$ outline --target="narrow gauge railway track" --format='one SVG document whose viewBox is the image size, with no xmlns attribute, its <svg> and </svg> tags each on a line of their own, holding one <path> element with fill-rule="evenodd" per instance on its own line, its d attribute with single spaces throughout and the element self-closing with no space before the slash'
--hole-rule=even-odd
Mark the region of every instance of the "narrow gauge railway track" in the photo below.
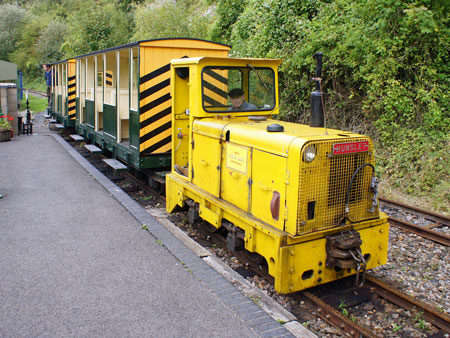
<svg viewBox="0 0 450 338">
<path fill-rule="evenodd" d="M 39 91 L 31 89 L 25 89 L 24 87 L 24 90 L 28 90 L 29 94 L 30 93 L 44 97 L 47 97 L 47 94 L 44 92 Z"/>
<path fill-rule="evenodd" d="M 441 330 L 433 334 L 433 337 L 446 337 L 445 334 L 450 334 L 450 316 L 431 307 L 393 288 L 382 281 L 372 277 L 367 277 L 365 286 L 359 289 L 362 295 L 367 294 L 377 295 L 382 298 L 410 312 L 422 313 L 424 319 L 436 327 Z M 368 329 L 355 322 L 343 314 L 337 309 L 309 291 L 304 291 L 293 295 L 293 298 L 299 300 L 305 297 L 316 306 L 318 315 L 324 320 L 340 328 L 351 337 L 360 337 L 375 338 L 380 336 Z"/>
<path fill-rule="evenodd" d="M 390 216 L 388 220 L 391 225 L 396 226 L 404 230 L 415 234 L 445 246 L 450 246 L 450 236 L 430 229 L 425 226 L 419 226 L 397 218 Z"/>
<path fill-rule="evenodd" d="M 425 320 L 442 330 L 432 337 L 445 337 L 444 332 L 450 333 L 450 316 L 440 312 L 425 304 L 399 291 L 372 277 L 366 277 L 366 284 L 363 289 L 369 290 L 370 294 L 375 294 L 394 304 L 406 310 L 415 312 L 421 311 Z M 342 334 L 351 337 L 359 337 L 376 338 L 381 336 L 346 316 L 335 306 L 329 304 L 314 294 L 313 290 L 298 292 L 288 296 L 299 303 L 303 300 L 307 300 L 310 305 L 311 312 L 316 312 L 318 316 L 326 322 L 342 331 Z M 248 269 L 273 284 L 273 279 L 268 273 L 267 268 L 263 266 L 258 258 L 251 254 L 243 252 L 233 252 L 232 254 Z M 126 178 L 142 190 L 158 199 L 160 203 L 165 203 L 165 198 L 157 191 L 129 172 L 124 172 L 122 177 L 116 177 L 116 181 L 120 181 Z M 198 229 L 203 229 L 201 232 L 206 232 L 205 237 L 208 237 L 214 243 L 218 243 L 225 248 L 227 247 L 226 240 L 223 235 L 216 232 L 210 232 L 199 226 Z M 101 163 L 106 156 L 102 154 L 90 155 L 92 163 Z M 107 169 L 102 171 L 110 171 Z"/>
<path fill-rule="evenodd" d="M 422 302 L 395 289 L 382 281 L 375 278 L 367 276 L 365 285 L 359 289 L 361 294 L 361 303 L 365 302 L 368 294 L 370 299 L 377 295 L 387 301 L 413 313 L 423 312 L 423 318 L 440 330 L 434 337 L 445 337 L 444 333 L 450 333 L 450 316 L 433 308 Z M 314 289 L 294 293 L 288 296 L 294 299 L 299 305 L 301 301 L 308 300 L 310 311 L 315 312 L 322 320 L 339 329 L 346 335 L 350 337 L 380 338 L 381 336 L 375 333 L 369 328 L 363 326 L 342 313 L 342 311 L 335 306 L 328 303 L 314 294 Z M 255 274 L 273 283 L 273 279 L 268 273 L 267 268 L 261 265 L 257 258 L 251 254 L 244 252 L 232 252 L 232 254 L 250 270 Z M 208 232 L 207 236 L 211 237 L 212 241 L 226 247 L 226 240 L 221 234 Z M 332 293 L 330 298 L 337 298 Z M 355 290 L 351 289 L 349 294 Z"/>
<path fill-rule="evenodd" d="M 433 308 L 422 302 L 393 288 L 385 283 L 375 278 L 367 276 L 366 279 L 366 287 L 368 287 L 381 297 L 409 311 L 422 311 L 424 319 L 448 334 L 450 334 L 450 316 Z"/>
<path fill-rule="evenodd" d="M 426 219 L 435 223 L 428 228 L 436 227 L 445 226 L 450 226 L 450 217 L 449 217 L 432 212 L 411 206 L 406 205 L 406 204 L 394 201 L 381 197 L 379 197 L 379 201 L 384 206 L 402 209 L 408 212 L 422 217 Z"/>
<path fill-rule="evenodd" d="M 434 223 L 430 225 L 422 226 L 411 223 L 395 217 L 389 216 L 389 223 L 404 230 L 428 239 L 445 246 L 450 246 L 450 236 L 432 229 L 443 226 L 450 226 L 450 217 L 430 212 L 387 199 L 380 197 L 379 198 L 380 203 L 384 206 L 403 210 L 407 212 L 424 218 L 425 219 Z"/>
<path fill-rule="evenodd" d="M 326 322 L 340 329 L 346 335 L 350 337 L 361 338 L 379 338 L 379 336 L 372 332 L 368 329 L 354 321 L 344 315 L 337 309 L 331 305 L 327 303 L 307 290 L 293 295 L 292 296 L 295 300 L 300 301 L 304 298 L 311 302 L 312 306 L 316 307 L 316 311 L 319 317 Z"/>
</svg>

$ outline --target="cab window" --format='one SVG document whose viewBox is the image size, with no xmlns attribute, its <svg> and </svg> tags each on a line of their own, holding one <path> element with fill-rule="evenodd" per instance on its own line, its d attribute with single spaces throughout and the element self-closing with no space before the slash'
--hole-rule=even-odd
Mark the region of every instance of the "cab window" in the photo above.
<svg viewBox="0 0 450 338">
<path fill-rule="evenodd" d="M 214 113 L 221 112 L 235 112 L 272 110 L 275 105 L 275 76 L 273 70 L 269 68 L 255 67 L 248 65 L 248 67 L 205 67 L 202 72 L 202 103 L 205 111 Z"/>
</svg>

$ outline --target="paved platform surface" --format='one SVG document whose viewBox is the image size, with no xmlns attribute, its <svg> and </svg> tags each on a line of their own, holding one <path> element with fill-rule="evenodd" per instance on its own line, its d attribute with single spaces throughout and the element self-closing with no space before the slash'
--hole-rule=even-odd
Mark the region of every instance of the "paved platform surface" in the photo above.
<svg viewBox="0 0 450 338">
<path fill-rule="evenodd" d="M 137 204 L 83 159 L 76 159 L 70 149 L 37 119 L 35 123 L 35 135 L 15 137 L 12 141 L 0 143 L 0 205 L 0 337 L 234 337 L 293 337 L 287 330 L 260 310 L 252 301 L 238 293 L 236 289 L 189 250 Z M 145 222 L 151 232 L 140 228 Z"/>
</svg>

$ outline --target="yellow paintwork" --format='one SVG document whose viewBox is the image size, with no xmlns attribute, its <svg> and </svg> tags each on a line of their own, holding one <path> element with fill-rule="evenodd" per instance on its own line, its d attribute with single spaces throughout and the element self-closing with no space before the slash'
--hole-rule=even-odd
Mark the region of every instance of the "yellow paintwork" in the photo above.
<svg viewBox="0 0 450 338">
<path fill-rule="evenodd" d="M 147 47 L 173 48 L 192 49 L 202 49 L 223 51 L 228 52 L 231 48 L 228 46 L 219 44 L 204 40 L 191 39 L 179 38 L 170 38 L 166 39 L 162 39 L 146 41 L 139 42 L 140 46 Z M 206 53 L 201 55 L 207 55 Z"/>
<path fill-rule="evenodd" d="M 172 211 L 177 205 L 182 206 L 187 199 L 191 199 L 200 204 L 200 216 L 214 226 L 218 227 L 222 219 L 226 219 L 245 231 L 245 249 L 251 252 L 256 252 L 265 257 L 269 268 L 269 274 L 275 278 L 275 290 L 280 293 L 290 293 L 328 282 L 354 274 L 354 269 L 349 272 L 342 270 L 338 273 L 333 269 L 325 268 L 325 234 L 312 234 L 295 238 L 286 233 L 260 221 L 246 212 L 223 200 L 217 198 L 183 179 L 178 175 L 171 174 L 166 176 L 166 207 L 168 212 Z M 353 228 L 359 232 L 363 243 L 361 247 L 363 255 L 370 254 L 367 267 L 369 269 L 385 264 L 387 260 L 387 255 L 389 231 L 386 214 L 381 213 L 380 219 L 355 224 Z M 303 273 L 310 270 L 314 270 L 311 278 L 302 280 Z M 338 231 L 328 231 L 327 235 Z M 340 230 L 349 229 L 346 227 Z"/>
<path fill-rule="evenodd" d="M 69 119 L 74 120 L 76 119 L 75 109 L 76 103 L 75 101 L 76 97 L 76 87 L 74 86 L 70 88 L 69 87 L 67 92 L 68 100 L 68 111 Z M 77 84 L 76 83 L 76 63 L 75 59 L 70 59 L 66 62 L 68 62 L 68 79 L 73 78 L 73 80 L 68 80 L 68 86 Z M 69 102 L 72 101 L 74 102 Z"/>
<path fill-rule="evenodd" d="M 200 39 L 164 39 L 139 42 L 140 69 L 140 84 L 139 89 L 141 98 L 139 103 L 140 111 L 140 123 L 150 119 L 155 121 L 140 128 L 139 134 L 140 138 L 140 143 L 139 148 L 141 152 L 169 138 L 171 134 L 170 124 L 171 114 L 168 109 L 172 106 L 172 101 L 170 97 L 171 89 L 169 82 L 171 77 L 170 64 L 171 59 L 175 59 L 185 57 L 208 56 L 221 57 L 227 57 L 230 47 L 212 42 L 201 40 Z M 170 141 L 149 153 L 154 154 L 159 154 L 164 153 L 171 149 Z M 143 94 L 147 91 L 151 91 L 151 94 L 145 97 Z M 156 74 L 150 78 L 145 78 L 152 74 Z"/>
<path fill-rule="evenodd" d="M 343 230 L 356 229 L 363 239 L 362 253 L 370 255 L 368 269 L 385 263 L 387 258 L 388 226 L 386 215 L 377 212 L 368 215 L 353 212 L 353 207 L 360 205 L 365 208 L 366 199 L 353 198 L 350 215 L 357 221 L 338 226 L 320 223 L 322 213 L 333 215 L 332 220 L 342 213 L 342 197 L 346 195 L 340 177 L 330 177 L 331 169 L 339 176 L 342 165 L 346 164 L 345 179 L 353 173 L 356 159 L 373 162 L 373 151 L 346 158 L 328 156 L 333 144 L 365 139 L 364 136 L 346 132 L 272 120 L 270 116 L 278 113 L 278 96 L 274 109 L 270 111 L 227 113 L 208 113 L 203 110 L 201 95 L 201 74 L 204 66 L 245 66 L 250 63 L 255 66 L 272 68 L 276 74 L 280 60 L 245 59 L 229 59 L 205 57 L 172 61 L 172 140 L 172 159 L 174 167 L 171 174 L 166 176 L 166 206 L 169 213 L 177 206 L 184 206 L 187 199 L 199 203 L 199 215 L 218 229 L 223 218 L 245 231 L 245 248 L 251 252 L 256 252 L 266 258 L 270 273 L 275 279 L 275 289 L 282 293 L 290 293 L 356 273 L 325 268 L 325 237 Z M 305 163 L 301 158 L 306 144 L 314 144 L 317 148 L 317 157 L 312 163 Z M 304 221 L 302 217 L 309 217 L 307 205 L 313 197 L 317 215 Z M 267 132 L 266 127 L 274 123 L 282 125 L 285 132 Z M 189 79 L 182 79 L 176 75 L 177 68 L 189 68 Z M 250 115 L 267 115 L 268 120 L 257 122 Z M 330 192 L 337 194 L 339 203 L 327 199 Z M 271 208 L 271 202 L 275 201 L 279 195 L 279 208 Z M 185 168 L 186 176 L 175 170 L 176 166 Z M 363 178 L 370 179 L 371 171 L 365 170 Z M 276 80 L 275 93 L 279 93 Z M 332 189 L 335 180 L 337 188 Z"/>
</svg>

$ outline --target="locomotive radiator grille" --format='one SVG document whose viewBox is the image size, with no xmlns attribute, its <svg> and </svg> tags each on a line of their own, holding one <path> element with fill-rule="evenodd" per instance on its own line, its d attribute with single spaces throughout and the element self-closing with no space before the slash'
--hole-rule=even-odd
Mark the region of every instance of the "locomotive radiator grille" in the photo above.
<svg viewBox="0 0 450 338">
<path fill-rule="evenodd" d="M 368 151 L 339 155 L 333 155 L 333 144 L 345 142 L 341 139 L 321 141 L 307 143 L 303 148 L 302 158 L 307 147 L 315 146 L 316 152 L 315 160 L 308 163 L 301 159 L 299 179 L 299 193 L 297 221 L 297 235 L 301 235 L 333 228 L 343 224 L 345 217 L 345 203 L 348 186 L 352 176 L 360 166 L 366 163 L 374 163 L 373 152 L 373 146 L 369 138 L 352 138 L 346 140 L 352 142 L 369 141 Z M 353 222 L 358 222 L 378 217 L 378 208 L 373 212 L 368 211 L 372 208 L 372 199 L 373 195 L 371 191 L 372 170 L 371 166 L 364 166 L 355 176 L 349 194 L 349 211 L 348 218 Z"/>
</svg>

